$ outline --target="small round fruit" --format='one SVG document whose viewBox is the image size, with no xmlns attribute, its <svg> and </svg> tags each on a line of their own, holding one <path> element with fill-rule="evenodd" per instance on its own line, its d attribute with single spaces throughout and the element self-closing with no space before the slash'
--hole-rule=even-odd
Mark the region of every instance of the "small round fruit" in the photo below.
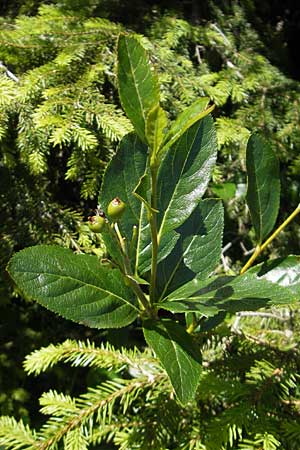
<svg viewBox="0 0 300 450">
<path fill-rule="evenodd" d="M 113 199 L 108 206 L 107 212 L 111 219 L 116 222 L 122 215 L 124 212 L 126 208 L 126 204 L 119 198 L 117 197 Z"/>
<path fill-rule="evenodd" d="M 91 216 L 88 218 L 88 223 L 90 230 L 94 232 L 95 233 L 100 233 L 102 230 L 105 224 L 106 220 L 104 213 L 103 215 L 99 215 Z"/>
</svg>

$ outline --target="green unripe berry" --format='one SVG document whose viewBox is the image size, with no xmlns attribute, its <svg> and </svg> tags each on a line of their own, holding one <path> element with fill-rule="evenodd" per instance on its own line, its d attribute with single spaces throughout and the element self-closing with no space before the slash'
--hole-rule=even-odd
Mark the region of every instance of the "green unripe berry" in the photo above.
<svg viewBox="0 0 300 450">
<path fill-rule="evenodd" d="M 121 217 L 124 212 L 126 208 L 126 204 L 119 198 L 117 197 L 113 199 L 108 206 L 107 211 L 107 212 L 111 219 L 115 222 Z"/>
<path fill-rule="evenodd" d="M 88 219 L 88 223 L 90 230 L 94 232 L 95 233 L 100 233 L 102 230 L 105 224 L 106 220 L 104 213 L 102 213 L 94 216 L 90 216 Z"/>
</svg>

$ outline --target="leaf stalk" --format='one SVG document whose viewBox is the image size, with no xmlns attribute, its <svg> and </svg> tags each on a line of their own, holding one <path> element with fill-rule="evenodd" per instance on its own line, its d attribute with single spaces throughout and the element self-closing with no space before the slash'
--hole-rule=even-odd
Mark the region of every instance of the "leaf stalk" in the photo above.
<svg viewBox="0 0 300 450">
<path fill-rule="evenodd" d="M 144 309 L 150 317 L 153 317 L 153 312 L 149 305 L 149 303 L 139 284 L 131 278 L 126 275 L 133 275 L 132 273 L 130 261 L 126 250 L 126 246 L 123 238 L 117 223 L 114 223 L 113 229 L 109 225 L 108 228 L 109 231 L 116 240 L 121 249 L 123 258 L 123 262 L 124 266 L 122 272 L 124 277 L 126 281 L 130 286 L 138 298 L 140 302 Z M 115 231 L 116 235 L 114 234 L 113 230 Z M 117 240 L 116 238 L 117 235 Z"/>
</svg>

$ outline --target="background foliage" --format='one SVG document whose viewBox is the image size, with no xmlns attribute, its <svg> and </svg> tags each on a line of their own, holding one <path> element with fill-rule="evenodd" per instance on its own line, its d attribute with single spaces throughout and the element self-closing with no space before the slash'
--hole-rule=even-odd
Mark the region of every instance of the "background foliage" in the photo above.
<svg viewBox="0 0 300 450">
<path fill-rule="evenodd" d="M 136 31 L 158 69 L 164 107 L 172 118 L 199 96 L 208 95 L 217 106 L 215 113 L 220 150 L 218 167 L 214 174 L 210 193 L 224 198 L 227 213 L 222 271 L 238 270 L 253 244 L 248 213 L 244 208 L 245 182 L 245 147 L 250 131 L 261 130 L 279 157 L 283 182 L 280 221 L 299 203 L 299 83 L 296 78 L 300 72 L 293 58 L 297 11 L 290 3 L 290 12 L 278 4 L 270 11 L 265 1 L 211 2 L 199 7 L 197 2 L 161 2 L 158 7 L 149 2 L 85 2 L 81 1 L 41 2 L 31 0 L 24 2 L 2 2 L 0 49 L 0 132 L 1 226 L 0 257 L 2 270 L 0 291 L 1 337 L 0 378 L 2 393 L 0 399 L 1 413 L 23 418 L 36 428 L 42 419 L 36 410 L 37 396 L 54 384 L 57 390 L 77 396 L 99 379 L 107 380 L 111 375 L 90 369 L 69 369 L 59 366 L 37 385 L 31 377 L 26 377 L 21 364 L 26 354 L 43 345 L 62 342 L 66 337 L 77 339 L 91 338 L 98 343 L 107 339 L 118 347 L 120 343 L 143 345 L 139 332 L 131 329 L 113 336 L 101 335 L 61 320 L 20 298 L 6 278 L 5 266 L 12 253 L 28 245 L 56 242 L 78 251 L 102 252 L 83 222 L 96 201 L 103 171 L 121 137 L 130 130 L 130 124 L 121 111 L 116 91 L 115 64 L 115 42 L 120 30 Z M 138 436 L 145 436 L 144 448 L 241 448 L 288 449 L 299 448 L 300 430 L 297 424 L 299 412 L 297 345 L 299 334 L 296 311 L 283 310 L 264 316 L 238 316 L 219 329 L 216 335 L 204 334 L 207 370 L 204 375 L 203 390 L 190 410 L 178 410 L 163 383 L 142 386 L 142 400 L 136 402 L 134 393 L 127 408 L 128 423 L 113 433 L 107 419 L 108 432 L 118 448 L 137 448 Z M 299 252 L 299 226 L 295 221 L 270 250 L 273 257 Z M 148 423 L 153 423 L 157 407 L 161 417 L 179 417 L 175 424 L 162 424 L 155 443 Z M 113 421 L 122 422 L 122 401 L 112 413 Z M 140 378 L 125 368 L 121 376 L 135 380 Z M 121 390 L 122 386 L 107 387 L 104 383 L 100 390 L 110 389 Z M 222 423 L 228 424 L 222 436 L 218 433 Z M 46 397 L 53 402 L 57 400 L 54 393 Z M 138 411 L 139 423 L 135 422 L 133 411 Z M 82 408 L 87 399 L 78 401 Z M 15 423 L 6 425 L 16 430 Z M 100 438 L 90 437 L 99 443 Z"/>
</svg>

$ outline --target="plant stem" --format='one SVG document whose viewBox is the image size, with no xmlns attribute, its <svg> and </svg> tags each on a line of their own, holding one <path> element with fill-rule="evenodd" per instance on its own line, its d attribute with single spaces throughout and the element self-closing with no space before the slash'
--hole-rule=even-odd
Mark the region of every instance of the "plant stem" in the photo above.
<svg viewBox="0 0 300 450">
<path fill-rule="evenodd" d="M 194 313 L 192 313 L 192 321 L 191 323 L 186 330 L 186 331 L 188 334 L 192 334 L 197 327 L 198 323 L 197 321 L 196 314 Z"/>
<path fill-rule="evenodd" d="M 147 313 L 149 317 L 154 317 L 154 315 L 153 311 L 149 305 L 149 303 L 139 284 L 136 282 L 130 277 L 126 276 L 126 279 L 129 283 L 132 289 L 133 290 L 140 301 L 144 309 Z"/>
<path fill-rule="evenodd" d="M 241 275 L 246 272 L 247 269 L 252 265 L 255 260 L 262 252 L 277 236 L 300 212 L 300 203 L 296 208 L 289 216 L 271 235 L 263 244 L 259 245 L 256 247 L 254 252 L 250 258 L 247 262 L 243 267 L 240 272 Z"/>
<path fill-rule="evenodd" d="M 124 240 L 119 229 L 118 224 L 116 221 L 114 224 L 114 228 L 120 244 L 122 251 L 125 256 L 126 253 L 126 248 Z"/>
<path fill-rule="evenodd" d="M 151 241 L 152 239 L 152 257 L 151 270 L 150 293 L 150 304 L 153 304 L 155 301 L 156 279 L 157 273 L 158 246 L 157 220 L 156 212 L 152 211 L 150 213 Z M 151 164 L 151 205 L 152 209 L 157 210 L 157 167 L 154 163 L 153 166 Z"/>
<path fill-rule="evenodd" d="M 259 245 L 257 245 L 254 252 L 251 256 L 247 262 L 243 267 L 240 272 L 241 275 L 246 272 L 251 265 L 252 265 L 255 260 L 259 255 L 261 252 L 261 246 Z"/>
<path fill-rule="evenodd" d="M 261 251 L 263 251 L 284 228 L 300 213 L 300 204 L 298 204 L 298 205 L 296 208 L 290 215 L 272 234 L 262 245 L 261 247 Z"/>
<path fill-rule="evenodd" d="M 122 269 L 120 268 L 123 275 L 130 285 L 132 289 L 140 301 L 144 309 L 151 318 L 153 316 L 153 312 L 149 305 L 149 303 L 146 297 L 138 283 L 132 278 L 132 273 L 130 261 L 128 255 L 126 251 L 126 246 L 117 223 L 114 223 L 113 230 L 108 224 L 108 230 L 112 236 L 116 240 L 116 244 L 120 246 L 122 252 L 123 262 L 124 267 Z"/>
<path fill-rule="evenodd" d="M 133 255 L 135 250 L 136 242 L 137 244 L 138 233 L 138 229 L 136 225 L 134 225 L 133 228 L 132 237 L 129 248 L 129 257 L 130 259 Z"/>
</svg>

